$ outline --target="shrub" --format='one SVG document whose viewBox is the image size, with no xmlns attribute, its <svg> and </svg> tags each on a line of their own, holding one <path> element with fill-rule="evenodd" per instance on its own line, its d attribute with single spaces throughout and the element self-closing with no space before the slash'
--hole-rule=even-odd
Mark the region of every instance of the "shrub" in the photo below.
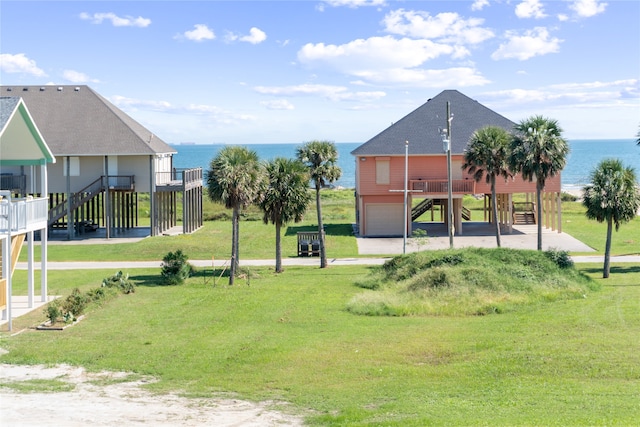
<svg viewBox="0 0 640 427">
<path fill-rule="evenodd" d="M 180 249 L 175 252 L 168 252 L 163 259 L 161 275 L 165 284 L 172 285 L 178 285 L 184 283 L 185 280 L 193 274 L 194 270 L 192 266 L 187 262 L 188 258 Z"/>
<path fill-rule="evenodd" d="M 568 251 L 552 248 L 544 252 L 545 256 L 552 261 L 561 268 L 569 268 L 573 267 L 574 263 L 570 257 Z"/>
<path fill-rule="evenodd" d="M 135 284 L 129 280 L 129 274 L 123 274 L 122 271 L 118 271 L 116 274 L 110 277 L 103 279 L 102 283 L 102 287 L 115 288 L 119 289 L 123 293 L 127 294 L 135 292 Z"/>
<path fill-rule="evenodd" d="M 47 305 L 44 310 L 44 313 L 51 324 L 55 324 L 58 319 L 62 316 L 62 312 L 60 308 L 60 303 L 58 300 L 54 300 Z"/>
<path fill-rule="evenodd" d="M 87 296 L 82 294 L 78 288 L 75 288 L 70 295 L 66 298 L 62 304 L 62 311 L 66 321 L 70 321 L 83 314 L 87 304 L 89 302 Z"/>
</svg>

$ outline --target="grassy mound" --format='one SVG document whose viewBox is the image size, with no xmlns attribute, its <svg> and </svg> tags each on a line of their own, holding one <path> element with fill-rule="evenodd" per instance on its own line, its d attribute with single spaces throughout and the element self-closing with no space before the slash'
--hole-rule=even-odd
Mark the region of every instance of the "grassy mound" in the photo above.
<svg viewBox="0 0 640 427">
<path fill-rule="evenodd" d="M 597 290 L 599 286 L 589 278 L 573 268 L 573 264 L 566 253 L 561 251 L 528 251 L 499 248 L 495 249 L 468 248 L 458 250 L 428 251 L 395 257 L 376 269 L 368 276 L 355 284 L 369 290 L 355 296 L 348 304 L 347 309 L 354 314 L 378 316 L 462 315 L 482 315 L 512 311 L 521 306 L 564 299 L 585 298 L 588 292 Z"/>
</svg>

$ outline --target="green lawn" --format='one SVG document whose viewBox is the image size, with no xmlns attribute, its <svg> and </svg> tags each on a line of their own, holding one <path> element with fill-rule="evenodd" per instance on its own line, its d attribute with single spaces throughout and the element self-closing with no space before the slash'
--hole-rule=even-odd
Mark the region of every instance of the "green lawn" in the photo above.
<svg viewBox="0 0 640 427">
<path fill-rule="evenodd" d="M 333 267 L 329 269 L 290 267 L 280 276 L 265 268 L 254 268 L 249 287 L 241 279 L 236 287 L 213 286 L 211 271 L 202 271 L 182 286 L 157 286 L 159 269 L 130 271 L 139 286 L 135 294 L 121 296 L 89 314 L 81 323 L 60 333 L 26 331 L 15 336 L 2 335 L 0 345 L 10 352 L 0 357 L 2 363 L 68 363 L 94 370 L 122 370 L 157 376 L 160 382 L 148 386 L 159 393 L 177 389 L 190 396 L 211 396 L 218 392 L 233 392 L 246 399 L 281 399 L 292 403 L 311 425 L 395 426 L 466 425 L 635 425 L 640 415 L 640 267 L 614 264 L 610 280 L 600 279 L 600 265 L 583 265 L 579 267 L 604 288 L 583 298 L 528 306 L 510 313 L 479 316 L 372 317 L 349 314 L 345 304 L 362 289 L 354 286 L 354 280 L 369 273 L 370 267 Z M 84 289 L 98 285 L 112 271 L 50 271 L 51 291 L 66 294 L 76 285 Z M 15 330 L 37 323 L 43 316 L 39 312 L 14 321 Z M 17 282 L 27 274 L 18 270 Z"/>
<path fill-rule="evenodd" d="M 533 303 L 505 313 L 480 316 L 434 316 L 380 317 L 351 314 L 347 309 L 350 300 L 366 291 L 354 284 L 370 273 L 371 267 L 288 267 L 283 274 L 275 275 L 272 268 L 254 268 L 232 288 L 223 280 L 214 286 L 212 270 L 203 269 L 181 286 L 159 286 L 160 268 L 127 271 L 139 287 L 133 295 L 123 295 L 89 311 L 85 320 L 61 332 L 39 332 L 29 328 L 45 319 L 40 309 L 12 322 L 17 335 L 0 332 L 0 347 L 10 351 L 0 357 L 2 363 L 81 365 L 90 370 L 121 370 L 156 376 L 159 381 L 148 386 L 156 392 L 180 391 L 189 396 L 208 396 L 230 392 L 244 399 L 283 400 L 292 404 L 288 409 L 304 415 L 309 425 L 363 426 L 494 425 L 638 425 L 640 403 L 640 265 L 613 263 L 610 279 L 601 279 L 601 264 L 581 264 L 576 267 L 589 276 L 602 288 L 582 298 Z M 203 230 L 188 236 L 148 238 L 137 244 L 88 246 L 50 246 L 50 260 L 133 260 L 161 259 L 167 252 L 181 249 L 191 258 L 227 257 L 230 250 L 229 222 L 210 221 Z M 355 256 L 357 247 L 349 229 L 353 220 L 352 192 L 338 192 L 326 198 L 329 256 Z M 272 258 L 274 227 L 255 220 L 241 222 L 241 256 L 247 258 Z M 587 221 L 579 204 L 564 204 L 564 230 L 603 252 L 605 225 Z M 68 295 L 73 288 L 92 289 L 115 271 L 49 271 L 50 294 Z M 614 233 L 614 254 L 640 253 L 640 219 Z M 296 227 L 313 227 L 312 213 L 302 225 L 290 225 L 284 240 L 285 255 L 294 256 Z M 14 273 L 14 294 L 25 294 L 26 271 Z"/>
<path fill-rule="evenodd" d="M 145 239 L 137 243 L 112 245 L 49 245 L 49 261 L 80 261 L 161 260 L 167 252 L 181 249 L 191 259 L 228 259 L 231 251 L 231 224 L 228 220 L 205 221 L 204 227 L 193 234 L 176 236 L 161 236 Z M 352 225 L 355 221 L 353 190 L 323 191 L 323 210 L 327 238 L 326 243 L 328 256 L 337 258 L 358 256 Z M 240 259 L 275 259 L 275 226 L 262 223 L 260 211 L 252 207 L 246 214 L 240 225 Z M 563 207 L 563 230 L 595 249 L 597 254 L 603 254 L 606 235 L 606 225 L 586 219 L 584 208 L 578 202 L 564 202 Z M 612 255 L 640 254 L 640 216 L 633 221 L 621 226 L 620 231 L 613 233 Z M 282 257 L 295 257 L 297 253 L 296 231 L 317 230 L 317 224 L 314 204 L 307 214 L 303 222 L 282 227 Z M 204 207 L 208 217 L 222 217 L 226 211 L 222 206 L 207 202 Z M 467 196 L 464 205 L 475 211 L 474 218 L 481 218 L 482 202 Z M 21 260 L 26 261 L 26 251 L 22 251 Z M 39 250 L 34 255 L 39 258 Z"/>
</svg>

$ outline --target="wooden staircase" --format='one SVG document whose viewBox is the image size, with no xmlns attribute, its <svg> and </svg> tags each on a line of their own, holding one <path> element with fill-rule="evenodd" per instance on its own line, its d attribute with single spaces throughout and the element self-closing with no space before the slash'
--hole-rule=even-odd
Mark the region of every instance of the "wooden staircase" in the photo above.
<svg viewBox="0 0 640 427">
<path fill-rule="evenodd" d="M 10 275 L 13 275 L 25 238 L 25 234 L 13 235 L 11 241 L 11 258 L 8 270 Z M 4 277 L 2 273 L 2 269 L 0 269 L 0 310 L 6 309 L 7 305 L 7 277 Z M 0 265 L 4 265 L 5 259 L 4 254 L 0 253 Z"/>
<path fill-rule="evenodd" d="M 536 224 L 535 204 L 531 202 L 514 202 L 512 206 L 513 214 L 513 225 L 527 225 Z"/>
<path fill-rule="evenodd" d="M 536 224 L 536 222 L 535 213 L 531 212 L 514 212 L 514 225 L 527 225 Z"/>
<path fill-rule="evenodd" d="M 104 191 L 103 177 L 99 177 L 94 181 L 81 190 L 71 196 L 72 202 L 71 210 L 75 210 Z M 49 210 L 48 223 L 49 226 L 67 215 L 67 202 L 66 200 L 59 203 Z"/>
<path fill-rule="evenodd" d="M 433 199 L 425 199 L 422 201 L 417 205 L 413 207 L 411 213 L 411 217 L 412 221 L 414 221 L 423 214 L 432 208 L 433 204 Z"/>
</svg>

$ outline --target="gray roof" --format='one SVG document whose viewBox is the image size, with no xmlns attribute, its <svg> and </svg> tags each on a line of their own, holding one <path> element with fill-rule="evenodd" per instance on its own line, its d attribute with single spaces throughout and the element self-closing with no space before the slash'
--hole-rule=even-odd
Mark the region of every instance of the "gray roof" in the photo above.
<svg viewBox="0 0 640 427">
<path fill-rule="evenodd" d="M 148 155 L 168 153 L 176 153 L 175 149 L 170 146 L 96 92 L 87 86 L 4 86 L 0 87 L 0 95 L 22 98 L 53 154 L 57 156 L 68 155 L 76 156 L 107 155 Z"/>
<path fill-rule="evenodd" d="M 21 98 L 13 97 L 0 97 L 0 129 L 4 129 L 8 122 L 12 114 L 19 102 Z"/>
<path fill-rule="evenodd" d="M 409 141 L 409 155 L 434 155 L 443 154 L 443 147 L 440 129 L 447 129 L 447 100 L 450 104 L 450 111 L 453 116 L 451 124 L 451 154 L 462 154 L 466 147 L 473 132 L 487 125 L 499 126 L 511 132 L 516 124 L 456 90 L 445 90 L 374 137 L 351 152 L 355 156 L 378 155 L 405 155 L 405 141 Z"/>
</svg>

